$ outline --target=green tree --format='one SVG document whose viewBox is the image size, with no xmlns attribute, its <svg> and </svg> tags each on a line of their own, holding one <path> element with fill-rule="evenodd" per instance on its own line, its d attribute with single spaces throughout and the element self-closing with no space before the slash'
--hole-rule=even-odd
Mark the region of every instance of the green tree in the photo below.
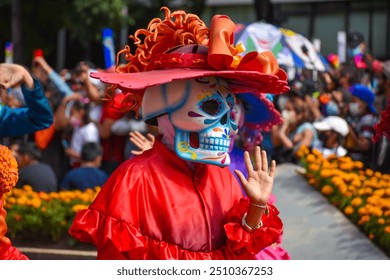
<svg viewBox="0 0 390 280">
<path fill-rule="evenodd" d="M 16 33 L 21 36 L 21 40 L 17 42 L 15 49 L 20 57 L 19 63 L 30 64 L 33 49 L 42 48 L 50 64 L 54 65 L 57 53 L 57 38 L 59 30 L 66 30 L 67 43 L 66 52 L 66 67 L 72 67 L 77 61 L 88 58 L 99 65 L 103 65 L 102 36 L 102 30 L 106 27 L 113 29 L 116 49 L 124 47 L 119 43 L 121 29 L 126 28 L 128 35 L 134 33 L 139 28 L 145 28 L 150 20 L 155 17 L 161 17 L 160 7 L 166 6 L 173 10 L 182 9 L 189 12 L 201 15 L 205 4 L 205 0 L 195 0 L 191 1 L 179 0 L 164 1 L 158 0 L 143 1 L 139 0 L 33 0 L 26 1 L 19 0 L 0 0 L 0 15 L 2 19 L 0 23 L 0 43 L 3 48 L 6 41 L 11 41 L 15 26 L 20 26 Z M 18 3 L 20 15 L 17 20 L 11 12 L 14 2 Z M 127 14 L 123 13 L 123 8 L 127 6 Z M 129 40 L 128 45 L 133 43 Z"/>
</svg>

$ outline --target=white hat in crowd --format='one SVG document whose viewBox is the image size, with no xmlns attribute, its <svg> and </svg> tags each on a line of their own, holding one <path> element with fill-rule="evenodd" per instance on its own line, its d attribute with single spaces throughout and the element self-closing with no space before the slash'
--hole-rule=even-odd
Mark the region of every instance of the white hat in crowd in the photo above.
<svg viewBox="0 0 390 280">
<path fill-rule="evenodd" d="M 335 131 L 345 137 L 349 132 L 349 128 L 347 122 L 343 119 L 337 116 L 329 116 L 318 122 L 314 122 L 313 125 L 318 131 L 322 131 L 331 130 Z"/>
</svg>

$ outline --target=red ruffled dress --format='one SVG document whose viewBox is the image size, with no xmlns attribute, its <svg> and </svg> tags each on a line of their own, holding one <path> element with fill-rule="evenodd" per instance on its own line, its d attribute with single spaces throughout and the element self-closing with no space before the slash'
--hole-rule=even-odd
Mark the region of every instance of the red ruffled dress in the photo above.
<svg viewBox="0 0 390 280">
<path fill-rule="evenodd" d="M 277 241 L 282 231 L 282 223 L 278 216 L 278 210 L 270 204 L 270 213 L 262 217 L 263 227 L 250 234 L 241 227 L 241 220 L 248 207 L 248 200 L 243 197 L 241 189 L 237 181 L 228 169 L 212 165 L 196 164 L 194 170 L 183 160 L 163 145 L 157 137 L 153 148 L 119 166 L 104 185 L 96 199 L 89 208 L 78 213 L 69 231 L 72 236 L 81 241 L 95 244 L 98 252 L 97 259 L 168 259 L 189 260 L 240 259 L 255 259 L 258 252 Z"/>
</svg>

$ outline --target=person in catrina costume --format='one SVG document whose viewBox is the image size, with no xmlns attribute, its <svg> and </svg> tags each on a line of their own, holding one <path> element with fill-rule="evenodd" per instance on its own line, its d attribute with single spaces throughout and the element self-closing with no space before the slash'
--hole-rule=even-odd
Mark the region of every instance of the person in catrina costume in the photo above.
<svg viewBox="0 0 390 280">
<path fill-rule="evenodd" d="M 277 209 L 269 200 L 272 190 L 276 166 L 274 161 L 268 164 L 266 152 L 256 146 L 253 164 L 247 151 L 243 154 L 248 176 L 239 171 L 235 171 L 247 196 L 244 196 L 239 183 L 226 166 L 230 165 L 229 149 L 232 133 L 238 129 L 232 115 L 237 96 L 247 91 L 260 96 L 266 92 L 278 94 L 288 91 L 286 72 L 280 69 L 272 52 L 252 52 L 240 57 L 243 47 L 233 45 L 234 24 L 229 17 L 221 15 L 214 16 L 209 29 L 198 16 L 180 10 L 173 12 L 164 7 L 165 17 L 152 19 L 147 29 L 138 30 L 133 37 L 137 49 L 133 55 L 127 45 L 118 55 L 124 54 L 128 64 L 116 66 L 116 73 L 95 73 L 91 76 L 111 85 L 107 92 L 107 100 L 117 94 L 124 94 L 123 108 L 137 111 L 141 107 L 144 120 L 149 124 L 158 126 L 159 134 L 150 150 L 121 164 L 110 177 L 92 204 L 77 214 L 69 231 L 70 235 L 83 242 L 92 243 L 97 247 L 97 259 L 176 259 L 180 260 L 245 259 L 256 259 L 256 254 L 278 240 L 283 228 Z"/>
</svg>

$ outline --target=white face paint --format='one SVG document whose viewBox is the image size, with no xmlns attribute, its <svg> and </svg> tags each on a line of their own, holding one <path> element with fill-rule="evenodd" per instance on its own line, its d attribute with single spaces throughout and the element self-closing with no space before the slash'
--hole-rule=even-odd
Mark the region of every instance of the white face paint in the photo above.
<svg viewBox="0 0 390 280">
<path fill-rule="evenodd" d="M 143 102 L 143 113 L 146 108 L 146 117 L 151 116 L 157 116 L 167 112 L 175 130 L 175 150 L 179 157 L 191 161 L 226 166 L 230 164 L 230 158 L 228 152 L 232 133 L 237 130 L 237 125 L 232 117 L 231 112 L 235 104 L 235 96 L 229 89 L 227 84 L 224 80 L 214 77 L 206 77 L 188 80 L 176 81 L 160 86 L 151 88 L 146 90 Z M 165 105 L 156 105 L 157 100 Z M 153 112 L 150 108 L 155 108 Z"/>
</svg>

